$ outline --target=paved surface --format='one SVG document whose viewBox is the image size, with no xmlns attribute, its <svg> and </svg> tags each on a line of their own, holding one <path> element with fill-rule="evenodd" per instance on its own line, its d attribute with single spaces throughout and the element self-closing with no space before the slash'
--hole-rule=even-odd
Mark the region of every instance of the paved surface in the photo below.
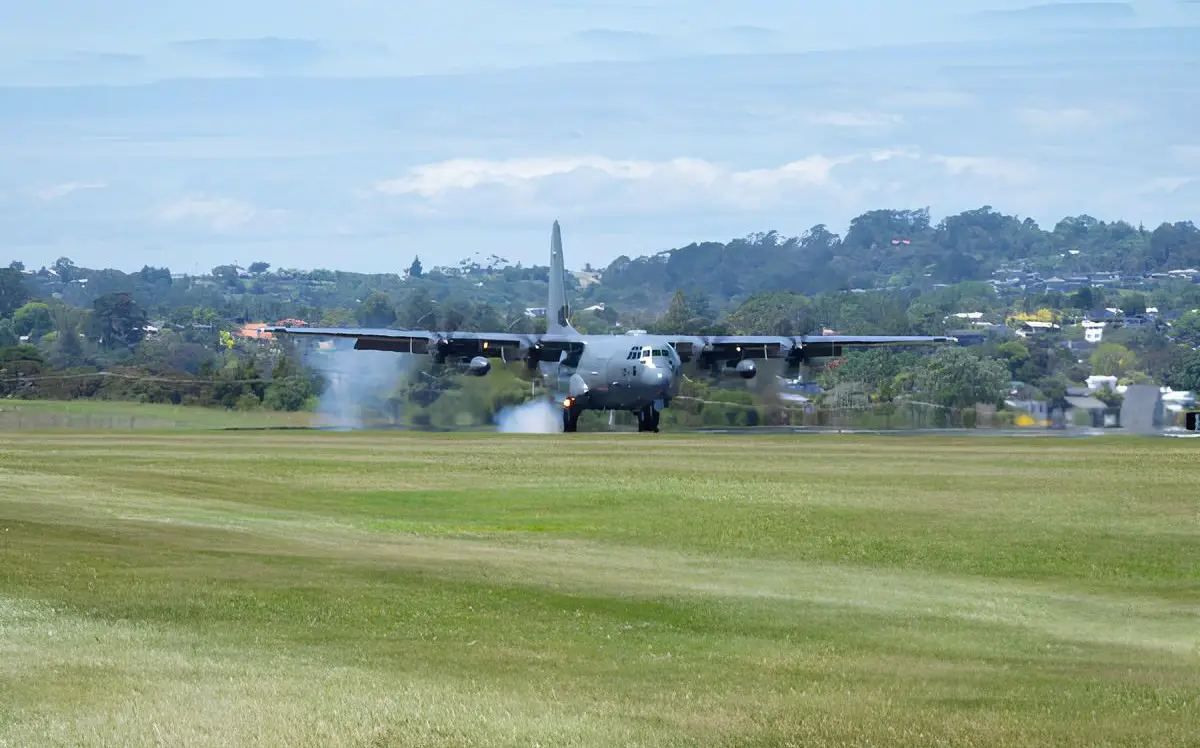
<svg viewBox="0 0 1200 748">
<path fill-rule="evenodd" d="M 851 435 L 899 436 L 1047 437 L 1052 438 L 1079 438 L 1103 436 L 1138 436 L 1188 438 L 1200 437 L 1200 433 L 1175 429 L 1165 430 L 1156 434 L 1137 434 L 1120 429 L 1073 428 L 1069 429 L 1026 428 L 998 429 L 891 429 L 887 430 L 822 428 L 781 426 L 773 427 L 713 428 L 660 433 L 663 437 L 673 434 L 709 434 L 746 436 L 765 435 L 828 436 Z M 496 431 L 495 427 L 449 428 L 384 426 L 368 429 L 434 433 L 487 433 Z M 230 427 L 224 430 L 277 430 L 344 431 L 355 430 L 345 427 L 267 426 L 263 427 Z M 578 432 L 582 434 L 615 434 L 636 433 L 633 429 L 612 431 Z"/>
</svg>

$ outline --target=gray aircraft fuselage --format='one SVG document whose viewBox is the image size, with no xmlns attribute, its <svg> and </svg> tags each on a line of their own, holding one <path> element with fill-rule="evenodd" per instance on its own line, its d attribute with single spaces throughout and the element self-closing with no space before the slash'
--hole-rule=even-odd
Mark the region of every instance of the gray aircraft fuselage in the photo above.
<svg viewBox="0 0 1200 748">
<path fill-rule="evenodd" d="M 660 412 L 679 392 L 682 374 L 682 363 L 678 354 L 668 341 L 659 336 L 638 334 L 634 335 L 580 335 L 582 351 L 576 355 L 564 354 L 561 362 L 538 364 L 544 380 L 555 391 L 566 394 L 575 406 L 582 410 L 620 410 L 637 411 L 651 408 Z"/>
</svg>

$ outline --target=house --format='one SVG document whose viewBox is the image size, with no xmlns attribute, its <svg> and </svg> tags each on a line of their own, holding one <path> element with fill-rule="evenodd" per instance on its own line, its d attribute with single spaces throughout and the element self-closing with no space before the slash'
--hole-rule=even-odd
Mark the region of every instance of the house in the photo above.
<svg viewBox="0 0 1200 748">
<path fill-rule="evenodd" d="M 1118 380 L 1116 376 L 1093 375 L 1086 378 L 1085 382 L 1089 393 L 1097 392 L 1105 389 L 1115 392 L 1117 388 L 1117 384 Z"/>
<path fill-rule="evenodd" d="M 971 325 L 987 324 L 982 322 L 982 319 L 984 315 L 982 312 L 960 312 L 952 315 L 953 317 L 964 320 L 969 320 Z"/>
<path fill-rule="evenodd" d="M 1022 411 L 1022 414 L 1014 418 L 1014 425 L 1021 426 L 1043 426 L 1048 425 L 1050 416 L 1047 401 L 1024 399 L 1019 400 L 1007 399 L 1004 404 L 1009 408 L 1015 411 Z"/>
<path fill-rule="evenodd" d="M 254 322 L 244 324 L 243 326 L 233 331 L 232 335 L 236 338 L 258 340 L 266 340 L 272 337 L 271 333 L 265 332 L 261 332 L 260 329 L 269 325 L 266 321 Z"/>
<path fill-rule="evenodd" d="M 1102 428 L 1115 425 L 1117 421 L 1115 413 L 1108 419 L 1109 406 L 1093 396 L 1081 396 L 1068 394 L 1065 398 L 1071 417 L 1070 421 L 1078 424 L 1082 420 L 1086 420 L 1087 424 L 1094 428 Z M 1082 418 L 1077 413 L 1085 414 Z"/>
<path fill-rule="evenodd" d="M 1036 320 L 1021 320 L 1015 332 L 1019 337 L 1026 338 L 1036 334 L 1059 329 L 1059 325 L 1053 323 Z"/>
<path fill-rule="evenodd" d="M 1094 322 L 1090 320 L 1085 320 L 1081 322 L 1084 332 L 1084 341 L 1090 343 L 1097 343 L 1101 342 L 1103 333 L 1106 323 L 1104 322 Z"/>
<path fill-rule="evenodd" d="M 958 346 L 970 346 L 984 343 L 987 337 L 987 331 L 983 330 L 954 330 L 947 333 L 950 336 L 956 338 Z"/>
<path fill-rule="evenodd" d="M 1163 406 L 1166 411 L 1173 413 L 1192 408 L 1196 402 L 1196 397 L 1194 392 L 1173 390 L 1168 387 L 1161 387 L 1160 390 Z"/>
</svg>

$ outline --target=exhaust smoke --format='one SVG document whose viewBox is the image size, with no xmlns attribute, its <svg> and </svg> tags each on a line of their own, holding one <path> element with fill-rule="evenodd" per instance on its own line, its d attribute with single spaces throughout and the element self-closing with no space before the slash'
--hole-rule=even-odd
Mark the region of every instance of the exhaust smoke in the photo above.
<svg viewBox="0 0 1200 748">
<path fill-rule="evenodd" d="M 503 409 L 495 416 L 497 430 L 502 433 L 531 433 L 544 434 L 561 432 L 563 428 L 561 410 L 549 400 L 534 400 L 515 406 L 510 406 Z"/>
<path fill-rule="evenodd" d="M 335 346 L 331 348 L 314 347 L 306 351 L 304 357 L 306 365 L 320 373 L 327 382 L 316 411 L 315 426 L 341 430 L 362 429 L 385 421 L 398 426 L 400 419 L 400 405 L 393 395 L 410 374 L 414 365 L 414 356 L 386 351 L 356 351 L 352 347 Z"/>
</svg>

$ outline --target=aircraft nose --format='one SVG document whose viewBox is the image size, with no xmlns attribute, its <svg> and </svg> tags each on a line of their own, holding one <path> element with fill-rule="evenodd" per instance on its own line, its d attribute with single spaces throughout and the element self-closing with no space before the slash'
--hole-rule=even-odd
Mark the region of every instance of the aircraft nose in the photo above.
<svg viewBox="0 0 1200 748">
<path fill-rule="evenodd" d="M 646 368 L 641 375 L 641 380 L 644 386 L 655 388 L 667 388 L 671 380 L 669 372 L 661 368 Z"/>
</svg>

